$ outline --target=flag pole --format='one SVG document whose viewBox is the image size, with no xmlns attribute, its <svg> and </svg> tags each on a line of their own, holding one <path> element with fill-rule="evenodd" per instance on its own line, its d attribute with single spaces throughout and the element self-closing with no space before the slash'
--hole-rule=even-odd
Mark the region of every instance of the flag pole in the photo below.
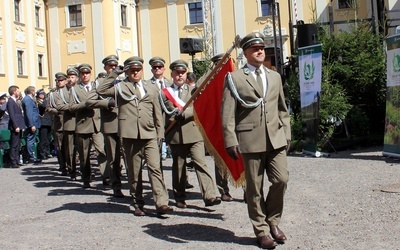
<svg viewBox="0 0 400 250">
<path fill-rule="evenodd" d="M 239 35 L 236 35 L 235 40 L 233 43 L 233 45 L 229 48 L 221 59 L 208 75 L 206 77 L 202 83 L 197 87 L 195 91 L 190 98 L 186 103 L 182 109 L 183 113 L 198 96 L 199 96 L 206 86 L 215 76 L 222 68 L 226 63 L 228 58 L 230 57 L 230 55 L 235 48 L 238 47 L 241 39 Z M 165 131 L 165 135 L 173 128 L 177 121 L 173 120 Z"/>
</svg>

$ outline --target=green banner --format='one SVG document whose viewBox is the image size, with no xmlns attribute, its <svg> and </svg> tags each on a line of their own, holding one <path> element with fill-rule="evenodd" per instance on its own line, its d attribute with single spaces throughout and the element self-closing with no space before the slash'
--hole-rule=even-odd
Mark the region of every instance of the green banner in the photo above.
<svg viewBox="0 0 400 250">
<path fill-rule="evenodd" d="M 319 126 L 319 104 L 321 88 L 322 56 L 322 44 L 299 48 L 299 66 L 301 109 L 303 133 L 303 152 L 318 156 L 321 154 L 317 150 L 317 142 Z"/>
<path fill-rule="evenodd" d="M 384 144 L 383 155 L 389 156 L 400 157 L 400 34 L 398 34 L 387 38 L 387 86 L 386 109 L 385 129 L 384 138 Z"/>
</svg>

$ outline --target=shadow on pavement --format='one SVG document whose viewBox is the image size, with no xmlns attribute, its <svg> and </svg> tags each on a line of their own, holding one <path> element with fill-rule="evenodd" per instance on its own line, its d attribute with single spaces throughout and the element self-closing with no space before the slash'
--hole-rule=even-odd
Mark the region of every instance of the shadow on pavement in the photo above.
<svg viewBox="0 0 400 250">
<path fill-rule="evenodd" d="M 247 237 L 239 237 L 235 236 L 233 232 L 228 230 L 206 225 L 196 224 L 188 224 L 188 223 L 176 225 L 165 225 L 158 223 L 148 224 L 143 226 L 144 232 L 153 237 L 166 241 L 174 243 L 187 243 L 192 241 L 207 242 L 215 242 L 232 243 L 242 245 L 255 245 L 255 238 Z"/>
<path fill-rule="evenodd" d="M 46 211 L 46 213 L 53 213 L 62 211 L 67 210 L 74 211 L 91 214 L 100 213 L 132 213 L 129 207 L 129 206 L 113 203 L 103 202 L 105 203 L 99 202 L 95 202 L 97 203 L 67 203 L 58 208 L 56 208 Z"/>
</svg>

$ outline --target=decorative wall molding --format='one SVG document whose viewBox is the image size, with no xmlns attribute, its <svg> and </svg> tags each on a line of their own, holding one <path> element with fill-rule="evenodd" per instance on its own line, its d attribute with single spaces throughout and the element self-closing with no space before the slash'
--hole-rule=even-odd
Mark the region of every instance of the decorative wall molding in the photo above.
<svg viewBox="0 0 400 250">
<path fill-rule="evenodd" d="M 70 36 L 75 36 L 79 34 L 79 35 L 81 34 L 85 34 L 84 30 L 73 30 L 71 31 L 67 31 L 66 33 L 68 38 Z"/>
<path fill-rule="evenodd" d="M 165 3 L 168 5 L 172 5 L 177 3 L 177 0 L 165 0 Z"/>
<path fill-rule="evenodd" d="M 46 4 L 49 8 L 53 8 L 58 6 L 58 0 L 48 0 Z"/>
<path fill-rule="evenodd" d="M 41 47 L 45 47 L 46 43 L 46 42 L 45 38 L 42 33 L 38 32 L 37 34 L 36 32 L 36 45 Z"/>
<path fill-rule="evenodd" d="M 86 53 L 86 40 L 84 39 L 80 40 L 71 41 L 73 40 L 71 40 L 67 41 L 67 50 L 68 54 L 79 53 Z"/>
<path fill-rule="evenodd" d="M 66 6 L 71 5 L 84 4 L 84 0 L 66 0 L 65 3 Z"/>
<path fill-rule="evenodd" d="M 149 0 L 141 0 L 138 4 L 139 7 L 147 7 L 148 9 L 150 2 L 149 4 Z"/>
<path fill-rule="evenodd" d="M 35 6 L 37 6 L 41 7 L 43 4 L 43 2 L 39 0 L 35 0 L 34 3 Z"/>
</svg>

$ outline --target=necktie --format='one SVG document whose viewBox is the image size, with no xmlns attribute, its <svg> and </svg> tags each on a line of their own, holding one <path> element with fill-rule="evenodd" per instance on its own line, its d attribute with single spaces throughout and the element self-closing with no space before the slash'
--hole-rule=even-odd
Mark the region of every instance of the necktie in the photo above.
<svg viewBox="0 0 400 250">
<path fill-rule="evenodd" d="M 89 92 L 89 86 L 87 86 L 85 87 L 87 92 Z"/>
<path fill-rule="evenodd" d="M 181 98 L 181 95 L 182 89 L 180 86 L 178 89 L 178 97 Z"/>
<path fill-rule="evenodd" d="M 141 93 L 139 87 L 139 83 L 137 82 L 134 83 L 135 89 L 135 91 L 138 98 L 141 99 Z"/>
<path fill-rule="evenodd" d="M 162 80 L 159 80 L 161 90 L 162 89 L 164 89 L 164 85 Z"/>
<path fill-rule="evenodd" d="M 261 75 L 261 71 L 258 67 L 255 72 L 257 77 L 257 82 L 261 89 L 262 93 L 264 93 L 263 83 Z"/>
</svg>

